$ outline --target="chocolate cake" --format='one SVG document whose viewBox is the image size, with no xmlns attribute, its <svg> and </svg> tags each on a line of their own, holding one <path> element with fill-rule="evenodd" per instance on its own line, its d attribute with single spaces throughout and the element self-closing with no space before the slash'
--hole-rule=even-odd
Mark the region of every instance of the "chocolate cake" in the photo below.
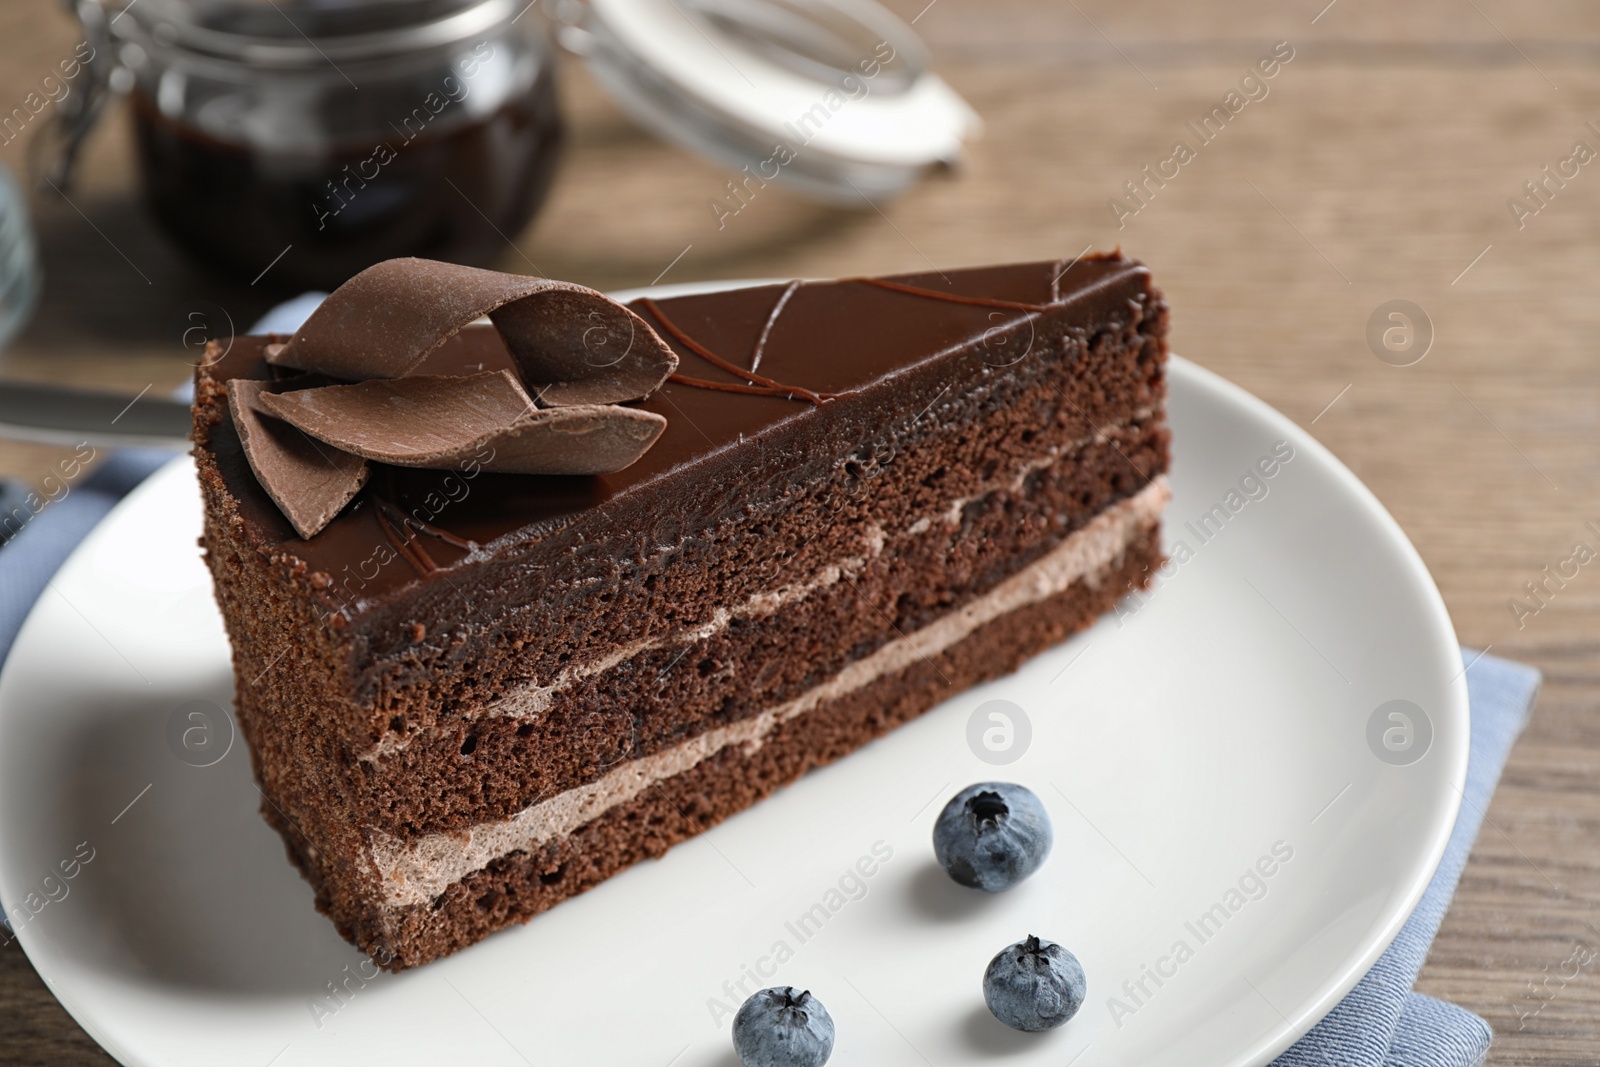
<svg viewBox="0 0 1600 1067">
<path fill-rule="evenodd" d="M 578 287 L 413 261 L 380 265 L 340 289 L 296 336 L 239 338 L 198 371 L 195 438 L 206 516 L 203 544 L 234 651 L 238 716 L 270 821 L 342 934 L 389 971 L 423 964 L 531 916 L 707 828 L 978 682 L 1000 675 L 1091 622 L 1157 567 L 1169 437 L 1164 414 L 1167 307 L 1142 264 L 1110 253 L 1054 262 L 749 288 L 617 305 Z M 504 442 L 531 434 L 555 443 L 518 451 Z M 487 310 L 495 324 L 464 325 Z"/>
</svg>

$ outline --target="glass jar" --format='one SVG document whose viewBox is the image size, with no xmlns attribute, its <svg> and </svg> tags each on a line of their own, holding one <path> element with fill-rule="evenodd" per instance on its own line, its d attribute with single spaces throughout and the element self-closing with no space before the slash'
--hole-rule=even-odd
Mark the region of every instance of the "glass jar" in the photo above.
<svg viewBox="0 0 1600 1067">
<path fill-rule="evenodd" d="M 407 254 L 473 264 L 493 260 L 532 217 L 549 189 L 562 136 L 550 41 L 527 0 L 133 0 L 103 21 L 120 70 L 111 83 L 130 94 L 145 199 L 164 229 L 206 268 L 274 286 L 333 288 L 371 263 Z"/>
</svg>

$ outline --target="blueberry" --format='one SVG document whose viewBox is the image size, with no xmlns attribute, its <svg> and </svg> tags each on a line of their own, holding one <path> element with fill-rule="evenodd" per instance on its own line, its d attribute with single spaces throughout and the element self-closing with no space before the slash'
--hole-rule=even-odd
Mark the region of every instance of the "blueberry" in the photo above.
<svg viewBox="0 0 1600 1067">
<path fill-rule="evenodd" d="M 807 991 L 798 991 L 791 987 L 772 987 L 757 992 L 745 1001 L 734 1018 L 732 1029 L 733 1045 L 744 1067 L 822 1067 L 830 1057 L 835 1039 L 834 1023 L 823 1005 Z"/>
<path fill-rule="evenodd" d="M 1073 954 L 1055 943 L 1030 935 L 1027 939 L 1007 947 L 994 957 L 985 971 L 983 985 L 985 1001 L 996 1018 L 1013 1029 L 1030 1032 L 1046 1031 L 1062 1025 L 1076 1014 L 1086 997 L 1087 987 L 1084 969 Z"/>
<path fill-rule="evenodd" d="M 959 884 L 989 892 L 999 892 L 1010 888 L 1034 873 L 1049 854 L 1053 839 L 1049 817 L 1038 797 L 1024 786 L 1010 783 L 978 783 L 960 792 L 947 803 L 934 825 L 933 840 L 936 857 L 943 868 Z"/>
</svg>

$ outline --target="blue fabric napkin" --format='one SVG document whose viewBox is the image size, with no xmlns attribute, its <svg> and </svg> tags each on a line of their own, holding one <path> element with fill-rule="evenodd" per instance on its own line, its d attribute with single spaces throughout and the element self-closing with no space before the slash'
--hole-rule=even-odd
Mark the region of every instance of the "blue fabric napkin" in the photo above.
<svg viewBox="0 0 1600 1067">
<path fill-rule="evenodd" d="M 0 549 L 0 663 L 5 659 L 24 620 L 68 555 L 117 502 L 150 474 L 173 458 L 174 452 L 156 449 L 125 449 L 112 454 L 77 482 L 61 480 L 65 493 L 58 491 L 55 500 L 36 511 L 39 498 L 18 483 L 6 483 L 0 495 L 6 506 L 0 514 L 0 528 L 11 535 Z"/>
<path fill-rule="evenodd" d="M 1438 871 L 1406 925 L 1372 969 L 1330 1013 L 1273 1063 L 1277 1067 L 1475 1067 L 1485 1058 L 1493 1034 L 1484 1019 L 1456 1006 L 1411 991 L 1452 897 L 1511 748 L 1527 722 L 1541 681 L 1538 670 L 1511 661 L 1464 652 L 1471 709 L 1470 759 L 1466 787 L 1458 819 Z M 129 449 L 113 454 L 78 484 L 33 516 L 0 549 L 0 663 L 6 658 L 25 617 L 65 558 L 127 492 L 174 455 L 167 451 Z M 253 332 L 292 332 L 321 299 L 321 294 L 308 294 L 270 312 Z M 0 502 L 24 489 L 0 487 Z"/>
</svg>

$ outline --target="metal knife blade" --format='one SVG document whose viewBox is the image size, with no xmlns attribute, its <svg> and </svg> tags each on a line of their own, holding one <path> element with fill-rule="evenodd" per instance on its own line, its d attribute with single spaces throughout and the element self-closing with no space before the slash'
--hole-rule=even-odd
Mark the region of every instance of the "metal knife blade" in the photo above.
<svg viewBox="0 0 1600 1067">
<path fill-rule="evenodd" d="M 108 447 L 162 447 L 187 450 L 192 422 L 189 404 L 159 394 L 152 396 L 149 389 L 135 396 L 28 382 L 0 380 L 0 437 L 48 444 L 75 445 L 83 442 Z"/>
</svg>

